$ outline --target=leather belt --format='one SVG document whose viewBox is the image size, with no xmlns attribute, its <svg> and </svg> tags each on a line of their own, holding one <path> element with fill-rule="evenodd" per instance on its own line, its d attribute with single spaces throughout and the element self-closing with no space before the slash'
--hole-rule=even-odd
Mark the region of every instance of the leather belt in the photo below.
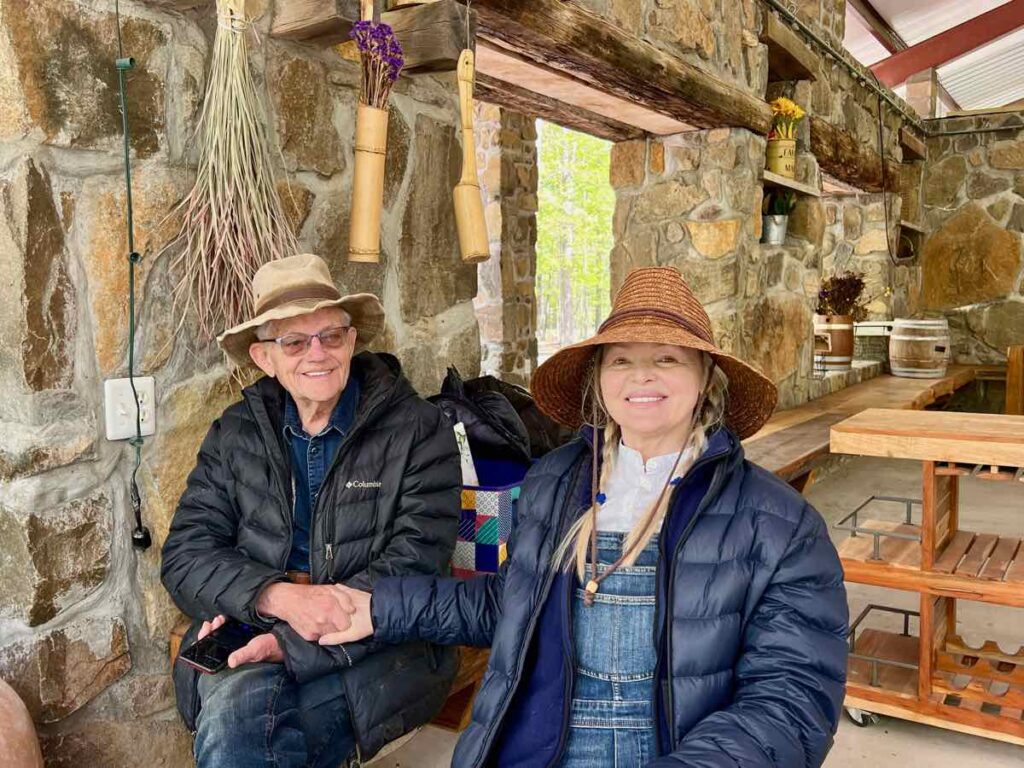
<svg viewBox="0 0 1024 768">
<path fill-rule="evenodd" d="M 292 583 L 304 585 L 311 585 L 311 580 L 309 572 L 300 571 L 286 571 L 286 578 Z"/>
</svg>

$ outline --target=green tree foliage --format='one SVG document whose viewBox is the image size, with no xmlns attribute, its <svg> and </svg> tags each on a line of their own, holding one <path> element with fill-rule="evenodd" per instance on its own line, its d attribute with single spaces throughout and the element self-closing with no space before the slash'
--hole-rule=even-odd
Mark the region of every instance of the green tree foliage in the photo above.
<svg viewBox="0 0 1024 768">
<path fill-rule="evenodd" d="M 538 342 L 549 349 L 578 341 L 594 333 L 610 307 L 610 254 L 613 244 L 613 220 L 615 196 L 609 181 L 610 142 L 538 120 L 539 209 L 538 218 L 536 292 L 538 304 Z"/>
</svg>

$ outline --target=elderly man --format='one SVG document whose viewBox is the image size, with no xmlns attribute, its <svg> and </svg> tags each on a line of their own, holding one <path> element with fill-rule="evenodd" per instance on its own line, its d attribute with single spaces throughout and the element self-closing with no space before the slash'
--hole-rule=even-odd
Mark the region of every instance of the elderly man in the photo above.
<svg viewBox="0 0 1024 768">
<path fill-rule="evenodd" d="M 375 649 L 369 642 L 322 648 L 316 641 L 322 635 L 348 626 L 352 606 L 329 585 L 337 582 L 370 591 L 378 577 L 402 574 L 438 574 L 447 566 L 457 533 L 460 467 L 454 435 L 438 409 L 418 397 L 393 356 L 362 351 L 383 328 L 383 307 L 369 293 L 341 297 L 323 260 L 307 253 L 268 263 L 253 278 L 255 316 L 217 339 L 234 362 L 256 364 L 265 374 L 214 422 L 202 445 L 163 547 L 162 581 L 179 607 L 196 620 L 183 646 L 219 627 L 227 617 L 270 630 L 230 656 L 228 670 L 203 675 L 180 663 L 174 665 L 179 711 L 194 734 L 198 768 L 241 766 L 329 766 L 373 755 L 382 745 L 430 719 L 442 705 L 455 671 L 455 658 L 446 650 L 422 643 Z"/>
</svg>

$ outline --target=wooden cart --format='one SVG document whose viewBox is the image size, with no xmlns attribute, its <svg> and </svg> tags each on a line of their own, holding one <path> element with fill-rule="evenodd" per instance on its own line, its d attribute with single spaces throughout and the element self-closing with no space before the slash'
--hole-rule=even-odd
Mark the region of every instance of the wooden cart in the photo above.
<svg viewBox="0 0 1024 768">
<path fill-rule="evenodd" d="M 1024 647 L 1008 654 L 993 641 L 976 648 L 967 646 L 957 632 L 956 600 L 964 599 L 1024 608 L 1024 431 L 1024 417 L 943 412 L 869 409 L 831 427 L 831 453 L 921 460 L 923 467 L 921 500 L 873 496 L 835 526 L 852 534 L 838 546 L 847 581 L 920 593 L 919 612 L 871 604 L 851 622 L 846 706 L 852 710 L 893 716 L 1024 745 Z M 1014 537 L 959 529 L 959 481 L 962 476 L 1020 484 L 1021 508 L 1016 514 Z M 868 626 L 881 612 L 901 617 L 902 630 L 884 631 Z M 896 520 L 871 519 L 872 510 L 896 504 Z M 1010 629 L 1018 646 L 1024 642 L 1024 626 Z"/>
</svg>

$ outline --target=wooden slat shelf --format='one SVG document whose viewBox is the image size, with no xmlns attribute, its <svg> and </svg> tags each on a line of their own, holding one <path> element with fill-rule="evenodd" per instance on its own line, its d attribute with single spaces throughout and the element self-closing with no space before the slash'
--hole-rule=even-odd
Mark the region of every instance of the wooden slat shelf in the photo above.
<svg viewBox="0 0 1024 768">
<path fill-rule="evenodd" d="M 909 675 L 885 684 L 878 661 L 868 663 L 866 686 L 862 659 L 850 656 L 846 706 L 1024 745 L 1024 647 L 1011 653 L 990 641 L 975 649 L 966 645 L 957 633 L 956 600 L 967 599 L 1020 608 L 1024 606 L 1024 513 L 1013 535 L 964 531 L 959 526 L 959 478 L 1004 481 L 1024 480 L 1024 416 L 870 409 L 831 427 L 833 452 L 922 460 L 921 520 L 918 526 L 907 501 L 902 521 L 863 520 L 863 511 L 875 500 L 900 501 L 895 498 L 872 496 L 835 525 L 856 535 L 838 545 L 846 581 L 920 593 L 915 690 L 911 691 Z M 905 657 L 911 654 L 908 640 L 872 640 L 875 646 L 890 650 L 902 642 Z M 899 610 L 870 605 L 869 609 L 908 614 Z M 861 630 L 858 640 L 868 636 L 868 630 Z"/>
<path fill-rule="evenodd" d="M 919 638 L 875 629 L 866 629 L 858 634 L 855 650 L 857 654 L 905 664 L 917 664 Z M 881 688 L 899 695 L 916 696 L 918 685 L 918 670 L 899 667 L 882 663 L 878 664 L 878 680 Z M 848 683 L 870 686 L 872 677 L 871 662 L 860 659 L 851 659 L 848 670 Z"/>
<path fill-rule="evenodd" d="M 763 173 L 763 185 L 768 186 L 779 187 L 789 189 L 797 192 L 801 194 L 816 197 L 821 197 L 821 192 L 818 188 L 775 173 L 771 172 L 766 169 Z"/>
</svg>

